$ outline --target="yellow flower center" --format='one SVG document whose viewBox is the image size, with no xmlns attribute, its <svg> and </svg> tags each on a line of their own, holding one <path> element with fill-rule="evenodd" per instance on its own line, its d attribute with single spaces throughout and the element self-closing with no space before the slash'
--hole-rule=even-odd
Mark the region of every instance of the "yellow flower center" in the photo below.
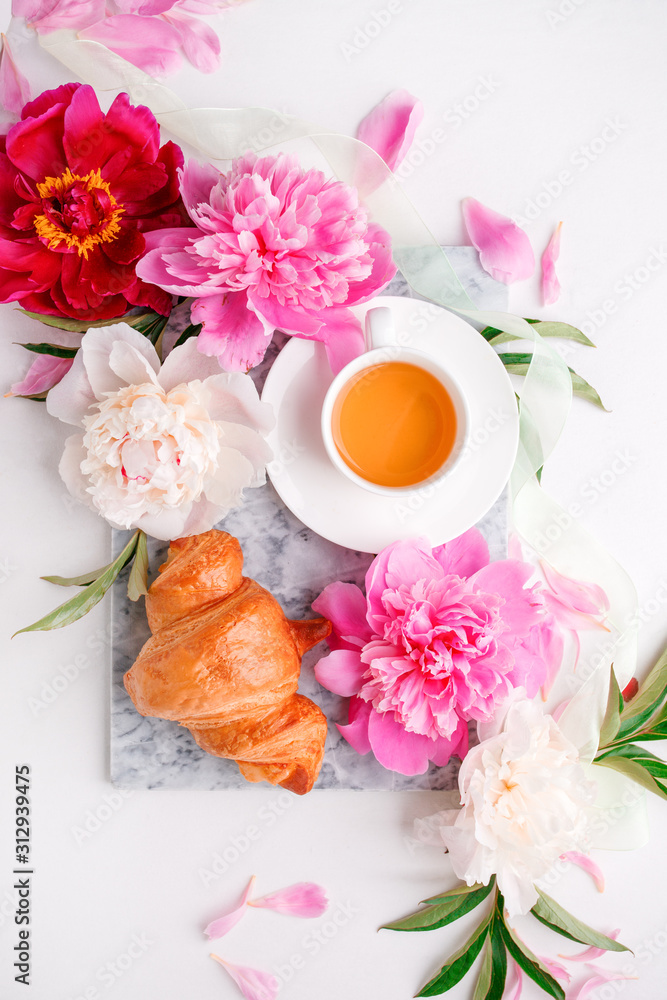
<svg viewBox="0 0 667 1000">
<path fill-rule="evenodd" d="M 90 250 L 98 244 L 113 242 L 121 232 L 119 220 L 125 209 L 119 205 L 110 190 L 109 184 L 103 180 L 99 169 L 82 176 L 72 173 L 68 167 L 60 177 L 46 177 L 43 182 L 37 184 L 37 192 L 42 201 L 43 213 L 35 216 L 34 225 L 38 237 L 51 249 L 59 249 L 63 243 L 68 250 L 74 250 L 86 259 Z"/>
</svg>

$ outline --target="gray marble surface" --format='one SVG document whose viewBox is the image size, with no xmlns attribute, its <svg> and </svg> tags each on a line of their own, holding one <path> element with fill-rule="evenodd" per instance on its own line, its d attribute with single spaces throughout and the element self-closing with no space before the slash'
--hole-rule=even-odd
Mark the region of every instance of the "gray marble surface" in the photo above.
<svg viewBox="0 0 667 1000">
<path fill-rule="evenodd" d="M 112 655 L 110 742 L 110 766 L 112 783 L 127 789 L 180 789 L 217 790 L 248 787 L 234 762 L 209 756 L 196 745 L 188 730 L 170 721 L 140 717 L 124 689 L 123 678 L 149 634 L 142 600 L 133 605 L 126 596 L 127 570 L 114 585 L 111 611 L 117 637 Z M 275 596 L 290 619 L 305 619 L 314 616 L 310 604 L 328 583 L 341 580 L 361 585 L 373 556 L 343 548 L 318 536 L 287 510 L 269 482 L 264 487 L 249 491 L 244 506 L 230 513 L 219 526 L 239 538 L 244 554 L 244 574 L 255 579 Z M 454 760 L 445 768 L 432 767 L 424 775 L 408 777 L 383 769 L 371 755 L 359 756 L 340 735 L 334 723 L 347 721 L 345 700 L 321 688 L 314 677 L 313 666 L 327 650 L 322 643 L 304 656 L 299 691 L 320 705 L 329 722 L 326 753 L 316 788 L 379 789 L 388 790 L 453 788 L 458 767 Z M 446 248 L 452 264 L 475 304 L 482 308 L 506 309 L 506 289 L 484 273 L 472 248 Z M 506 550 L 506 499 L 502 496 L 478 526 L 488 540 L 492 559 L 502 558 Z M 285 337 L 277 334 L 264 362 L 252 374 L 260 388 L 276 352 L 284 345 Z M 155 575 L 168 546 L 152 539 L 149 544 L 151 575 Z M 397 276 L 385 294 L 410 294 L 406 283 Z M 121 550 L 130 533 L 113 532 L 114 556 Z"/>
</svg>

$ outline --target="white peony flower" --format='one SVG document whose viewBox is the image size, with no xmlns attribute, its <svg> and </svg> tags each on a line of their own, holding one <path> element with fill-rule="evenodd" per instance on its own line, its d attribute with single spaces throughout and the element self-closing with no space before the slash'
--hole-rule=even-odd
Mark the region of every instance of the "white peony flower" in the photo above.
<svg viewBox="0 0 667 1000">
<path fill-rule="evenodd" d="M 469 885 L 477 882 L 487 884 L 495 873 L 510 916 L 527 913 L 539 898 L 534 883 L 545 876 L 559 857 L 569 851 L 584 851 L 590 846 L 589 833 L 592 806 L 595 800 L 595 784 L 588 780 L 576 748 L 566 737 L 551 716 L 544 714 L 535 702 L 515 699 L 509 706 L 500 730 L 469 751 L 459 771 L 459 786 L 462 809 L 445 811 L 430 819 L 431 832 L 435 821 L 440 839 L 447 846 L 455 874 Z M 424 829 L 424 840 L 433 840 Z"/>
<path fill-rule="evenodd" d="M 243 489 L 262 485 L 271 452 L 263 437 L 273 424 L 272 408 L 260 402 L 251 378 L 243 373 L 222 373 L 216 359 L 207 358 L 198 351 L 194 337 L 172 351 L 162 366 L 151 342 L 124 323 L 87 331 L 71 369 L 46 397 L 49 413 L 82 429 L 67 440 L 59 468 L 61 476 L 72 494 L 102 515 L 116 528 L 139 528 L 157 538 L 166 540 L 207 531 L 230 510 L 242 503 Z"/>
</svg>

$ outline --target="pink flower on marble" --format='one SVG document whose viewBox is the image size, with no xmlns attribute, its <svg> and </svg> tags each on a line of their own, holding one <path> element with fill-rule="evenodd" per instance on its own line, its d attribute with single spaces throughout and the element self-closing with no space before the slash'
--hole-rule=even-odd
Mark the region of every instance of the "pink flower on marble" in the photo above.
<svg viewBox="0 0 667 1000">
<path fill-rule="evenodd" d="M 364 349 L 361 327 L 348 307 L 371 299 L 394 275 L 389 234 L 370 222 L 354 188 L 329 178 L 317 170 L 303 170 L 295 158 L 284 154 L 259 159 L 252 153 L 234 161 L 228 174 L 221 174 L 215 167 L 190 160 L 181 174 L 181 191 L 194 228 L 168 229 L 147 236 L 148 251 L 137 270 L 176 295 L 193 296 L 192 322 L 204 324 L 197 344 L 204 355 L 217 356 L 224 369 L 247 371 L 261 361 L 276 327 L 293 335 L 324 342 L 335 372 Z"/>
<path fill-rule="evenodd" d="M 213 14 L 222 9 L 237 5 L 244 0 L 105 0 L 13 0 L 12 13 L 26 19 L 29 25 L 44 35 L 62 28 L 76 30 L 80 39 L 98 42 L 151 75 L 167 74 L 178 70 L 182 63 L 182 53 L 199 71 L 213 73 L 219 66 L 220 44 L 218 36 L 211 26 L 192 14 Z"/>
<path fill-rule="evenodd" d="M 370 566 L 366 578 L 366 598 L 356 585 L 333 583 L 313 602 L 313 608 L 333 621 L 332 652 L 315 666 L 318 682 L 335 693 L 351 698 L 348 724 L 338 728 L 358 753 L 372 752 L 383 766 L 404 774 L 424 773 L 430 761 L 443 766 L 452 755 L 465 756 L 468 743 L 467 720 L 490 721 L 497 707 L 515 687 L 523 686 L 531 698 L 562 657 L 562 640 L 553 616 L 547 609 L 539 585 L 527 586 L 534 568 L 516 559 L 489 563 L 488 546 L 476 528 L 433 550 L 424 539 L 397 542 L 384 549 Z"/>
<path fill-rule="evenodd" d="M 510 219 L 492 210 L 473 198 L 469 197 L 463 200 L 462 207 L 465 225 L 473 246 L 479 251 L 481 265 L 493 278 L 508 285 L 532 276 L 535 266 L 535 258 L 529 239 L 525 232 Z"/>
</svg>

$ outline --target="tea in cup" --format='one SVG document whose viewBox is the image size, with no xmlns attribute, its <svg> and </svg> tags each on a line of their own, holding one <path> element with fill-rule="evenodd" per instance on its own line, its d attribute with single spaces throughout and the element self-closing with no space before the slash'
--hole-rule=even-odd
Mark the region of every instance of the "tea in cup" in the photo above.
<svg viewBox="0 0 667 1000">
<path fill-rule="evenodd" d="M 456 381 L 437 361 L 423 352 L 396 345 L 390 308 L 383 306 L 370 309 L 366 316 L 367 341 L 372 348 L 349 364 L 336 376 L 325 397 L 322 413 L 322 433 L 327 452 L 334 465 L 349 479 L 368 490 L 387 495 L 410 492 L 439 481 L 453 469 L 463 451 L 467 435 L 468 415 L 464 397 Z"/>
</svg>

